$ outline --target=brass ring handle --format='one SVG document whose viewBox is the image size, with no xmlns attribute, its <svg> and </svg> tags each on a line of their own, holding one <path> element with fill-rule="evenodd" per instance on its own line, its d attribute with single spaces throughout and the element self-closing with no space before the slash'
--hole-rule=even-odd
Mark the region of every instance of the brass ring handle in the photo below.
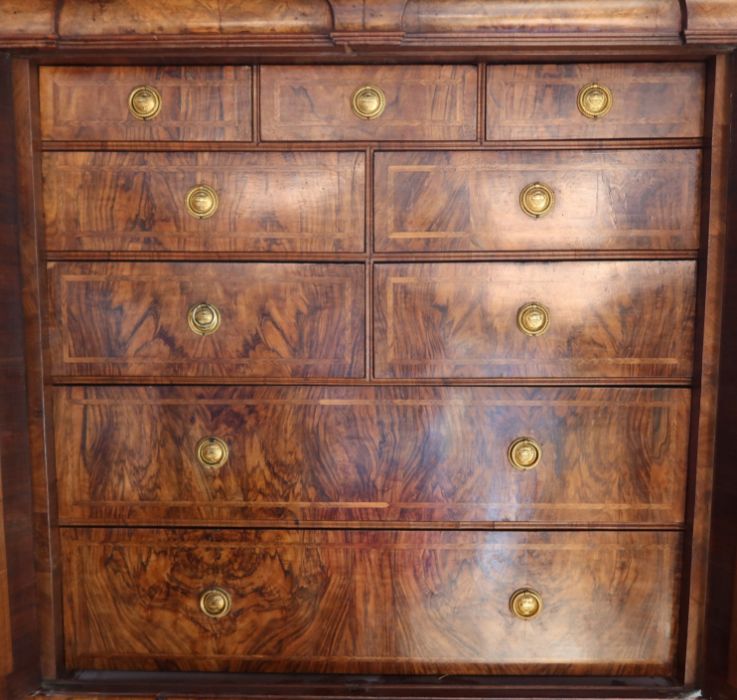
<svg viewBox="0 0 737 700">
<path fill-rule="evenodd" d="M 552 208 L 555 200 L 553 190 L 548 186 L 542 183 L 532 183 L 523 188 L 520 193 L 519 200 L 520 206 L 523 212 L 529 216 L 535 218 L 540 218 L 549 212 Z"/>
<path fill-rule="evenodd" d="M 532 336 L 538 336 L 543 334 L 547 331 L 550 321 L 550 314 L 547 308 L 543 305 L 537 302 L 531 302 L 524 305 L 518 310 L 517 319 L 518 328 L 527 335 Z"/>
<path fill-rule="evenodd" d="M 208 335 L 215 332 L 220 327 L 221 317 L 219 310 L 214 305 L 207 303 L 200 303 L 191 307 L 188 312 L 188 321 L 190 329 L 195 333 L 199 335 Z"/>
<path fill-rule="evenodd" d="M 156 88 L 144 85 L 134 88 L 131 92 L 128 99 L 128 107 L 131 114 L 136 118 L 142 120 L 149 120 L 154 118 L 159 114 L 162 104 L 162 100 L 161 95 Z"/>
<path fill-rule="evenodd" d="M 522 619 L 528 620 L 538 615 L 541 611 L 543 606 L 542 599 L 539 593 L 529 588 L 522 588 L 514 592 L 511 596 L 509 602 L 510 609 L 513 614 Z"/>
<path fill-rule="evenodd" d="M 383 112 L 386 106 L 386 98 L 384 92 L 379 87 L 369 85 L 358 88 L 353 94 L 351 100 L 352 111 L 359 117 L 365 119 L 374 119 L 380 116 Z"/>
<path fill-rule="evenodd" d="M 195 453 L 199 462 L 207 471 L 216 472 L 228 461 L 229 455 L 229 450 L 227 444 L 220 438 L 213 436 L 208 436 L 200 440 L 197 444 L 195 449 Z"/>
<path fill-rule="evenodd" d="M 577 98 L 577 105 L 580 112 L 584 117 L 591 119 L 596 119 L 604 116 L 611 110 L 613 103 L 613 96 L 610 89 L 595 82 L 582 87 L 579 92 Z"/>
<path fill-rule="evenodd" d="M 532 469 L 538 465 L 542 456 L 542 449 L 538 442 L 532 438 L 526 437 L 519 437 L 512 442 L 508 449 L 508 459 L 514 468 L 524 471 Z"/>
<path fill-rule="evenodd" d="M 186 196 L 185 201 L 187 212 L 192 216 L 199 219 L 203 219 L 211 217 L 217 210 L 219 203 L 219 199 L 217 194 L 214 189 L 206 185 L 198 185 L 189 190 Z"/>
<path fill-rule="evenodd" d="M 222 588 L 214 587 L 203 592 L 200 596 L 199 603 L 201 611 L 210 618 L 220 618 L 226 615 L 230 611 L 232 604 L 231 595 Z"/>
</svg>

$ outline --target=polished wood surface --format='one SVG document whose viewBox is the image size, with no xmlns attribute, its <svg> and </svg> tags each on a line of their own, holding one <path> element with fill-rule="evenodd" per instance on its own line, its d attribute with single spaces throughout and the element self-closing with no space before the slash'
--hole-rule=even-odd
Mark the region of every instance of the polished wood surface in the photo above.
<svg viewBox="0 0 737 700">
<path fill-rule="evenodd" d="M 40 81 L 41 137 L 53 140 L 191 140 L 217 140 L 250 141 L 252 137 L 251 70 L 249 66 L 153 66 L 97 67 L 42 66 L 39 71 Z M 129 112 L 128 101 L 131 90 L 144 85 L 156 88 L 161 96 L 161 110 L 155 118 L 144 120 L 135 117 Z"/>
<path fill-rule="evenodd" d="M 375 373 L 377 378 L 466 377 L 613 377 L 625 379 L 690 378 L 692 371 L 695 300 L 695 263 L 687 261 L 631 261 L 615 262 L 379 264 L 375 272 Z M 529 302 L 538 302 L 549 310 L 550 326 L 543 335 L 530 337 L 517 327 L 518 310 Z"/>
<path fill-rule="evenodd" d="M 673 669 L 675 628 L 681 536 L 674 532 L 415 532 L 407 531 L 173 530 L 64 528 L 62 532 L 66 585 L 64 597 L 66 627 L 77 632 L 66 640 L 70 668 L 246 670 L 442 673 L 592 673 L 667 674 Z M 511 594 L 526 586 L 541 594 L 544 606 L 536 618 L 517 619 L 507 607 Z M 199 595 L 214 585 L 225 589 L 232 598 L 232 610 L 219 620 L 206 617 L 199 608 Z"/>
<path fill-rule="evenodd" d="M 157 374 L 163 377 L 361 377 L 364 373 L 364 266 L 354 264 L 120 263 L 49 263 L 50 304 L 49 335 L 52 373 L 60 377 L 93 375 L 116 377 Z M 199 303 L 213 304 L 221 313 L 221 327 L 211 335 L 199 336 L 188 326 L 188 310 Z"/>
<path fill-rule="evenodd" d="M 373 66 L 269 66 L 261 67 L 261 137 L 267 141 L 398 140 L 475 140 L 477 136 L 477 67 L 468 65 Z M 384 92 L 387 103 L 383 114 L 374 119 L 364 119 L 354 114 L 351 105 L 352 96 L 357 89 L 369 85 L 376 86 Z"/>
<path fill-rule="evenodd" d="M 737 38 L 737 7 L 732 0 L 688 0 L 686 18 L 686 25 L 684 33 L 687 41 L 696 44 L 725 44 L 734 43 Z"/>
<path fill-rule="evenodd" d="M 229 524 L 242 526 L 264 522 L 358 524 L 474 523 L 489 527 L 500 521 L 534 522 L 557 526 L 565 523 L 678 524 L 683 523 L 690 391 L 683 389 L 568 389 L 340 387 L 285 388 L 57 387 L 54 398 L 55 452 L 60 488 L 60 518 L 63 523 Z M 543 451 L 539 464 L 526 472 L 513 468 L 507 450 L 519 436 L 531 436 Z M 198 440 L 215 435 L 229 447 L 229 461 L 211 473 L 195 457 Z"/>
<path fill-rule="evenodd" d="M 355 252 L 364 250 L 364 224 L 365 156 L 361 153 L 131 153 L 51 152 L 44 155 L 44 212 L 48 250 L 181 251 Z M 210 218 L 195 219 L 185 208 L 186 194 L 199 183 L 212 187 L 218 195 L 218 208 Z"/>
<path fill-rule="evenodd" d="M 698 137 L 703 131 L 704 93 L 704 64 L 694 63 L 640 64 L 498 65 L 490 65 L 487 70 L 487 97 L 486 138 L 490 140 L 521 139 L 652 138 L 661 137 Z M 612 107 L 608 114 L 597 119 L 586 118 L 578 111 L 577 98 L 580 88 L 595 82 L 604 85 L 612 91 Z"/>
<path fill-rule="evenodd" d="M 600 151 L 378 152 L 375 157 L 375 239 L 377 251 L 435 251 L 692 249 L 699 248 L 701 152 L 696 150 L 638 150 L 634 151 Z M 523 211 L 518 200 L 525 186 L 539 182 L 548 185 L 554 194 L 553 208 L 537 220 Z"/>
</svg>

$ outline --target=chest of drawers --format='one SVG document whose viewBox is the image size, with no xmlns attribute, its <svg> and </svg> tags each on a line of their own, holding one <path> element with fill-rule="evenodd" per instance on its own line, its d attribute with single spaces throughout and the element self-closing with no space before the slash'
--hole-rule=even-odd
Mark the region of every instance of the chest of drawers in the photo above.
<svg viewBox="0 0 737 700">
<path fill-rule="evenodd" d="M 702 688 L 715 697 L 732 698 L 737 666 L 729 647 L 734 574 L 732 396 L 730 157 L 737 9 L 724 2 L 437 2 L 257 2 L 183 8 L 119 0 L 95 3 L 59 2 L 47 30 L 45 9 L 11 4 L 0 117 L 12 162 L 2 172 L 10 217 L 2 231 L 7 306 L 0 492 L 0 598 L 9 652 L 0 693 L 19 698 L 41 677 L 49 697 L 240 697 L 674 697 Z"/>
</svg>

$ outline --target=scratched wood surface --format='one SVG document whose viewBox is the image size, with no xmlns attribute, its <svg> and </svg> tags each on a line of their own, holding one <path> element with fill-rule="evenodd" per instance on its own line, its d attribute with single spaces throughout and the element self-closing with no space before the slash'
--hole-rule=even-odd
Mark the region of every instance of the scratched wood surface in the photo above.
<svg viewBox="0 0 737 700">
<path fill-rule="evenodd" d="M 96 375 L 114 377 L 154 374 L 177 377 L 361 377 L 364 372 L 364 266 L 352 264 L 170 263 L 49 263 L 50 320 L 49 324 L 50 354 L 53 374 L 60 376 Z M 221 327 L 211 335 L 201 336 L 189 329 L 188 309 L 203 302 L 214 305 L 221 314 Z"/>
<path fill-rule="evenodd" d="M 48 250 L 69 251 L 79 250 L 116 251 L 331 252 L 362 251 L 364 247 L 364 222 L 365 156 L 361 153 L 149 153 L 51 152 L 44 155 L 44 216 Z M 218 208 L 212 216 L 201 220 L 188 213 L 185 204 L 186 194 L 195 186 L 204 184 L 214 189 L 218 197 Z"/>
<path fill-rule="evenodd" d="M 518 522 L 560 525 L 567 523 L 682 524 L 684 515 L 690 393 L 688 389 L 648 389 L 356 387 L 210 388 L 156 387 L 56 387 L 54 394 L 55 449 L 61 521 L 67 523 L 226 524 L 244 526 L 265 522 L 399 525 Z M 208 435 L 220 438 L 228 445 L 229 459 L 215 474 L 202 467 L 196 456 L 196 444 Z M 538 441 L 542 454 L 539 464 L 528 472 L 515 469 L 509 461 L 508 448 L 521 435 Z"/>
<path fill-rule="evenodd" d="M 675 616 L 680 565 L 681 534 L 674 532 L 430 532 L 416 531 L 172 530 L 63 528 L 61 532 L 65 580 L 65 624 L 76 633 L 65 638 L 69 668 L 297 671 L 336 672 L 605 674 L 666 675 L 674 669 Z M 540 593 L 544 607 L 536 618 L 525 620 L 513 616 L 508 606 L 511 594 L 526 586 Z M 199 595 L 211 586 L 223 587 L 233 599 L 230 612 L 219 620 L 206 617 L 199 609 Z"/>
<path fill-rule="evenodd" d="M 689 378 L 692 373 L 696 264 L 691 261 L 610 261 L 604 262 L 512 263 L 395 263 L 375 266 L 375 373 L 377 378 L 466 377 L 552 377 Z M 549 327 L 543 335 L 529 337 L 517 328 L 518 310 L 528 303 L 538 303 L 549 309 Z"/>
<path fill-rule="evenodd" d="M 432 251 L 697 249 L 699 245 L 701 152 L 697 150 L 631 150 L 627 151 L 604 151 L 378 152 L 375 157 L 375 239 L 377 251 Z M 532 183 L 543 183 L 551 189 L 554 198 L 552 210 L 536 220 L 522 210 L 519 203 L 520 193 Z"/>
<path fill-rule="evenodd" d="M 73 66 L 42 66 L 39 71 L 40 83 L 41 137 L 50 140 L 139 140 L 143 141 L 214 140 L 248 141 L 252 139 L 251 66 L 175 66 L 138 66 L 81 67 Z M 132 89 L 143 85 L 155 87 L 161 95 L 161 109 L 157 117 L 146 120 L 137 119 L 129 112 L 128 101 Z"/>
</svg>

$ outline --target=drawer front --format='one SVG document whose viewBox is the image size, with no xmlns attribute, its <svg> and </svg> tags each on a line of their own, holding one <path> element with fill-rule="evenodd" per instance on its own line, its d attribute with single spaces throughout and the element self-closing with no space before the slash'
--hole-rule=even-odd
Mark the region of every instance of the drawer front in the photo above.
<svg viewBox="0 0 737 700">
<path fill-rule="evenodd" d="M 538 65 L 494 65 L 488 67 L 486 137 L 490 140 L 528 139 L 649 138 L 701 137 L 703 133 L 704 89 L 705 68 L 702 63 L 601 64 Z"/>
<path fill-rule="evenodd" d="M 53 263 L 49 265 L 50 303 L 49 337 L 52 374 L 64 376 L 214 378 L 221 377 L 359 377 L 364 375 L 364 265 L 354 264 L 176 263 Z"/>
<path fill-rule="evenodd" d="M 246 66 L 188 66 L 166 67 L 140 66 L 112 67 L 62 67 L 42 66 L 39 70 L 42 138 L 50 140 L 189 141 L 211 140 L 252 141 L 252 85 L 251 68 Z M 150 88 L 142 92 L 137 88 Z"/>
<path fill-rule="evenodd" d="M 47 245 L 50 250 L 285 252 L 355 252 L 364 250 L 364 224 L 365 156 L 361 153 L 79 153 L 51 152 L 44 155 L 44 207 Z M 202 185 L 212 189 L 200 205 L 193 200 Z"/>
<path fill-rule="evenodd" d="M 270 141 L 291 140 L 321 141 L 344 140 L 475 140 L 477 136 L 477 69 L 472 66 L 378 66 L 262 66 L 261 71 L 261 136 Z M 379 89 L 374 92 L 358 92 L 363 88 Z M 357 113 L 363 109 L 368 118 Z M 369 98 L 361 103 L 362 94 Z"/>
<path fill-rule="evenodd" d="M 697 249 L 699 245 L 701 152 L 697 150 L 620 151 L 406 152 L 382 152 L 375 155 L 375 238 L 377 251 L 583 250 Z M 534 199 L 536 185 L 547 187 Z"/>
<path fill-rule="evenodd" d="M 375 373 L 378 378 L 419 378 L 426 377 L 493 378 L 515 377 L 546 378 L 690 378 L 692 373 L 696 263 L 691 261 L 378 264 L 375 273 Z"/>
<path fill-rule="evenodd" d="M 154 670 L 356 672 L 432 674 L 446 673 L 668 675 L 674 670 L 675 629 L 681 536 L 675 532 L 522 532 L 362 531 L 61 529 L 66 630 L 66 656 L 68 668 Z M 543 606 L 535 617 L 520 619 L 510 609 L 510 598 L 521 589 L 533 589 Z M 201 601 L 213 611 L 227 609 L 227 596 L 231 606 L 223 616 L 212 619 L 201 610 Z M 225 591 L 219 599 L 203 595 L 214 587 Z M 535 604 L 528 596 L 526 610 L 533 613 Z"/>
<path fill-rule="evenodd" d="M 176 387 L 58 387 L 54 395 L 55 452 L 61 522 L 231 524 L 345 522 L 370 523 L 531 521 L 545 523 L 683 523 L 690 398 L 689 389 L 546 389 L 393 387 L 188 388 Z M 214 444 L 214 457 L 202 451 Z"/>
</svg>

